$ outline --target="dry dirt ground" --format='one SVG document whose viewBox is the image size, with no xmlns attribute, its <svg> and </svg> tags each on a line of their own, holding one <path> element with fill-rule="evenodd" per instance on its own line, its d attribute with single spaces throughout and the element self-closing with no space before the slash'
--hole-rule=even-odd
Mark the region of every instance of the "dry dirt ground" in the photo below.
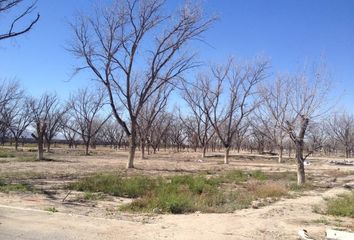
<svg viewBox="0 0 354 240">
<path fill-rule="evenodd" d="M 315 239 L 324 239 L 325 229 L 331 227 L 345 227 L 353 229 L 354 225 L 353 219 L 325 216 L 314 212 L 314 207 L 323 204 L 326 198 L 335 196 L 346 191 L 342 186 L 344 183 L 354 181 L 354 167 L 336 166 L 329 163 L 332 159 L 320 157 L 311 159 L 311 165 L 307 166 L 307 173 L 319 187 L 314 190 L 304 192 L 293 198 L 285 198 L 262 208 L 238 210 L 232 213 L 222 214 L 204 214 L 198 213 L 179 215 L 159 214 L 131 214 L 118 211 L 118 206 L 131 200 L 128 199 L 111 197 L 96 201 L 80 201 L 81 192 L 70 192 L 62 187 L 80 177 L 99 172 L 124 171 L 126 155 L 125 151 L 115 151 L 107 149 L 96 150 L 91 156 L 82 156 L 81 151 L 69 151 L 57 148 L 53 153 L 45 155 L 52 160 L 38 162 L 32 161 L 19 161 L 15 158 L 0 158 L 0 175 L 28 182 L 33 186 L 42 191 L 35 193 L 0 193 L 0 240 L 15 239 L 241 239 L 297 239 L 297 231 L 302 228 L 306 228 Z M 155 155 L 149 155 L 147 159 L 136 161 L 136 169 L 128 171 L 128 175 L 139 174 L 164 175 L 188 173 L 196 173 L 200 171 L 218 172 L 233 169 L 245 169 L 250 170 L 259 169 L 263 171 L 295 171 L 296 165 L 290 160 L 282 164 L 278 164 L 275 157 L 244 154 L 234 154 L 228 166 L 223 165 L 221 154 L 210 153 L 208 157 L 202 162 L 198 161 L 199 154 L 193 153 L 184 153 L 162 152 Z M 58 212 L 52 213 L 47 210 L 54 207 Z M 34 155 L 25 151 L 24 155 Z"/>
</svg>

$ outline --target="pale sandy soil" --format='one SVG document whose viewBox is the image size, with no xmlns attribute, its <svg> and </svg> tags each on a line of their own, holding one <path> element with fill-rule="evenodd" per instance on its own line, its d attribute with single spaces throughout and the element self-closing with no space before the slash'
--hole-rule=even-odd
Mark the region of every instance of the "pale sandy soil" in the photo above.
<svg viewBox="0 0 354 240">
<path fill-rule="evenodd" d="M 259 209 L 246 209 L 224 214 L 202 214 L 198 213 L 182 215 L 130 214 L 117 211 L 118 206 L 131 200 L 128 199 L 109 197 L 101 201 L 82 201 L 78 200 L 83 193 L 71 192 L 63 203 L 63 199 L 70 192 L 62 188 L 65 184 L 80 177 L 97 172 L 108 171 L 124 171 L 126 152 L 116 152 L 105 149 L 98 150 L 95 155 L 87 157 L 72 153 L 66 154 L 64 150 L 56 149 L 54 154 L 46 155 L 54 161 L 34 162 L 19 162 L 12 159 L 0 159 L 0 174 L 8 176 L 31 183 L 35 187 L 42 190 L 41 193 L 0 193 L 0 239 L 145 239 L 282 239 L 297 239 L 297 231 L 302 228 L 306 228 L 316 239 L 323 239 L 324 230 L 328 227 L 345 227 L 353 228 L 354 224 L 353 219 L 343 218 L 335 218 L 314 213 L 313 208 L 324 203 L 324 198 L 334 196 L 347 190 L 342 187 L 343 183 L 354 181 L 353 171 L 354 167 L 335 166 L 328 163 L 331 159 L 323 158 L 312 159 L 307 171 L 314 182 L 322 187 L 315 190 L 304 193 L 300 196 L 284 199 Z M 292 162 L 277 164 L 276 158 L 253 155 L 234 155 L 229 166 L 222 165 L 222 156 L 214 154 L 201 163 L 197 162 L 200 154 L 192 153 L 173 153 L 163 152 L 157 155 L 151 155 L 146 159 L 136 161 L 136 169 L 127 172 L 128 175 L 136 174 L 163 175 L 189 173 L 196 173 L 200 171 L 207 171 L 211 173 L 233 169 L 260 169 L 264 171 L 294 171 L 296 167 Z M 55 207 L 59 212 L 53 213 L 44 210 L 50 207 Z"/>
</svg>

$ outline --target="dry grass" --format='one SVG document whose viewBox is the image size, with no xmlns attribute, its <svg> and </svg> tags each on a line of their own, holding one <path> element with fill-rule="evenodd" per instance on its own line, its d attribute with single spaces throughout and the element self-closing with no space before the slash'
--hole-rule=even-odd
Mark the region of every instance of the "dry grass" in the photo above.
<svg viewBox="0 0 354 240">
<path fill-rule="evenodd" d="M 287 195 L 289 190 L 284 183 L 273 181 L 264 182 L 256 181 L 250 181 L 252 182 L 248 182 L 246 186 L 249 192 L 252 192 L 255 196 L 255 198 L 268 198 L 268 197 L 272 198 L 276 198 L 281 197 Z"/>
</svg>

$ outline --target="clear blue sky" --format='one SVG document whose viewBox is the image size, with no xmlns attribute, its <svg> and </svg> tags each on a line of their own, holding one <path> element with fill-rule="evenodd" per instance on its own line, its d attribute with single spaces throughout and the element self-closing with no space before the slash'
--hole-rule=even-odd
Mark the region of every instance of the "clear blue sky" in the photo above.
<svg viewBox="0 0 354 240">
<path fill-rule="evenodd" d="M 334 93 L 344 95 L 339 106 L 345 106 L 349 111 L 354 112 L 353 104 L 354 98 L 354 0 L 235 0 L 203 0 L 203 4 L 207 14 L 217 14 L 220 18 L 215 24 L 204 36 L 208 44 L 196 44 L 196 48 L 200 50 L 199 59 L 206 62 L 218 62 L 223 61 L 230 55 L 239 58 L 251 58 L 260 54 L 270 57 L 272 61 L 272 72 L 291 72 L 302 67 L 304 62 L 311 63 L 318 60 L 323 56 L 326 60 L 333 79 Z M 90 12 L 92 0 L 39 0 L 37 9 L 41 15 L 40 21 L 33 31 L 15 40 L 0 41 L 0 78 L 18 78 L 31 94 L 38 95 L 45 91 L 56 91 L 65 98 L 69 92 L 87 84 L 89 80 L 86 75 L 80 75 L 68 82 L 73 69 L 77 62 L 74 57 L 64 49 L 71 35 L 68 23 L 76 11 Z M 169 0 L 167 8 L 173 8 L 177 1 Z"/>
</svg>

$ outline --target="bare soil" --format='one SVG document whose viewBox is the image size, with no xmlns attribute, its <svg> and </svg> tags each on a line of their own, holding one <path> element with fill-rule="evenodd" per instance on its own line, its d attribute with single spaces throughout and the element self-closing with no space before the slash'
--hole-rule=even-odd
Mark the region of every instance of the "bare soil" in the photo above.
<svg viewBox="0 0 354 240">
<path fill-rule="evenodd" d="M 156 214 L 131 214 L 118 211 L 119 206 L 132 200 L 129 199 L 107 196 L 100 200 L 88 201 L 83 198 L 83 193 L 65 189 L 65 185 L 84 176 L 100 172 L 124 172 L 127 153 L 123 151 L 115 151 L 108 148 L 101 148 L 93 152 L 91 156 L 82 156 L 82 150 L 71 150 L 55 148 L 53 153 L 46 154 L 48 160 L 39 162 L 33 161 L 20 161 L 16 158 L 0 158 L 0 175 L 15 181 L 28 183 L 39 191 L 31 193 L 0 193 L 0 239 L 242 239 L 297 239 L 297 231 L 302 228 L 306 228 L 315 239 L 324 239 L 325 229 L 330 227 L 350 229 L 354 230 L 354 220 L 349 218 L 336 218 L 315 213 L 314 209 L 324 204 L 324 199 L 348 191 L 342 187 L 345 183 L 354 181 L 354 167 L 332 165 L 328 163 L 335 158 L 317 157 L 310 159 L 311 164 L 306 168 L 309 179 L 317 186 L 315 190 L 300 193 L 292 198 L 285 198 L 258 209 L 251 208 L 224 214 L 205 214 L 197 213 L 180 215 Z M 282 171 L 296 171 L 296 164 L 290 159 L 281 164 L 277 163 L 277 158 L 272 156 L 253 155 L 245 153 L 237 154 L 233 152 L 229 166 L 223 164 L 222 153 L 209 153 L 209 157 L 199 161 L 200 154 L 192 152 L 177 153 L 170 151 L 162 151 L 155 155 L 148 155 L 146 159 L 140 160 L 138 154 L 134 169 L 127 171 L 128 175 L 140 174 L 153 175 L 163 175 L 206 172 L 211 174 L 233 169 L 254 170 L 258 169 L 267 172 Z M 25 150 L 23 155 L 30 156 L 34 154 Z M 51 213 L 49 209 L 54 209 L 59 212 Z"/>
</svg>

